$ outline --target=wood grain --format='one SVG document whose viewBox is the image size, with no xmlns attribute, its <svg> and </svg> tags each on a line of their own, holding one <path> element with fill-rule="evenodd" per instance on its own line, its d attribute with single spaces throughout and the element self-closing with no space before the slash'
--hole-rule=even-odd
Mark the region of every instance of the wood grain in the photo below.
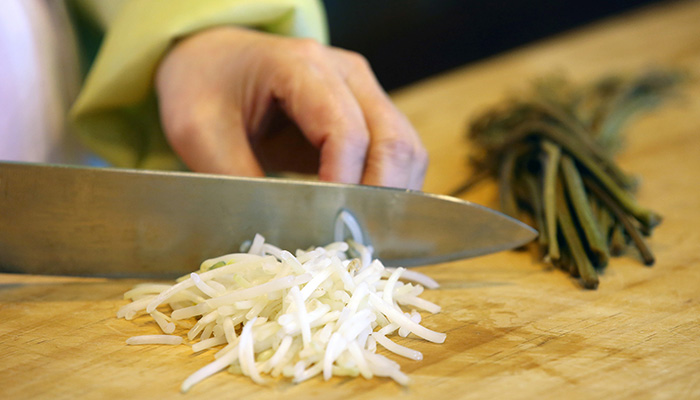
<svg viewBox="0 0 700 400">
<path fill-rule="evenodd" d="M 406 389 L 384 379 L 316 379 L 297 386 L 279 380 L 261 388 L 243 377 L 222 373 L 198 385 L 187 395 L 178 394 L 179 385 L 190 373 L 212 360 L 212 353 L 194 354 L 185 346 L 126 346 L 128 336 L 158 332 L 155 324 L 144 318 L 128 321 L 115 319 L 116 310 L 125 302 L 120 296 L 139 281 L 11 275 L 0 274 L 0 398 L 9 399 L 45 398 L 60 399 L 89 398 L 210 398 L 224 396 L 242 399 L 285 398 L 461 398 L 558 399 L 565 398 L 700 399 L 700 172 L 700 84 L 694 79 L 682 101 L 635 122 L 627 133 L 627 145 L 619 159 L 624 169 L 644 178 L 638 200 L 666 217 L 649 242 L 658 259 L 655 267 L 643 267 L 634 251 L 611 262 L 597 291 L 586 291 L 565 274 L 541 264 L 528 253 L 509 252 L 422 268 L 443 286 L 423 296 L 441 305 L 444 311 L 423 321 L 428 327 L 449 333 L 442 346 L 407 337 L 402 343 L 424 352 L 423 362 L 398 360 L 414 382 Z M 430 79 L 393 94 L 394 99 L 419 130 L 432 156 L 425 191 L 447 193 L 458 186 L 470 172 L 465 160 L 469 148 L 463 137 L 468 119 L 542 74 L 559 71 L 580 82 L 614 72 L 632 72 L 655 65 L 682 67 L 696 73 L 700 70 L 700 1 L 663 3 Z M 494 186 L 487 183 L 464 198 L 494 207 Z"/>
</svg>

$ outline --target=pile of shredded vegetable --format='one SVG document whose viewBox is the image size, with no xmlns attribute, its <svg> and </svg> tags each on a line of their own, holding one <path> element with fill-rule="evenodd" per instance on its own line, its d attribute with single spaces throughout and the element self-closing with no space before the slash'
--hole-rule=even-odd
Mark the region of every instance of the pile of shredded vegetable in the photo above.
<svg viewBox="0 0 700 400">
<path fill-rule="evenodd" d="M 431 342 L 442 343 L 447 335 L 423 327 L 418 309 L 434 313 L 440 312 L 440 306 L 419 297 L 425 287 L 437 288 L 437 283 L 423 274 L 401 268 L 388 268 L 372 256 L 372 249 L 361 244 L 361 240 L 337 241 L 326 246 L 292 253 L 265 242 L 262 236 L 256 235 L 253 241 L 245 244 L 240 252 L 204 261 L 199 270 L 177 280 L 176 284 L 142 284 L 125 293 L 125 298 L 133 301 L 119 309 L 117 316 L 129 320 L 148 312 L 164 334 L 130 337 L 127 344 L 181 344 L 185 340 L 174 331 L 189 329 L 186 335 L 194 353 L 215 348 L 215 360 L 188 377 L 181 386 L 183 393 L 204 379 L 225 369 L 248 376 L 257 383 L 265 383 L 265 376 L 290 378 L 295 382 L 301 382 L 320 374 L 327 380 L 332 376 L 390 377 L 404 386 L 410 380 L 400 369 L 399 364 L 376 352 L 378 345 L 393 353 L 414 360 L 422 360 L 422 353 L 394 342 L 389 336 L 396 334 L 403 337 L 412 334 Z M 346 218 L 344 222 L 356 239 L 360 234 Z"/>
</svg>

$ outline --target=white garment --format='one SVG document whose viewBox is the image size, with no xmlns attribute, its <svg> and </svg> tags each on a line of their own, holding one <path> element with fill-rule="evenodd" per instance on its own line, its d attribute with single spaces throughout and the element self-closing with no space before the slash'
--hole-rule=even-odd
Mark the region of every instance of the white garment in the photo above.
<svg viewBox="0 0 700 400">
<path fill-rule="evenodd" d="M 3 0 L 0 15 L 0 160 L 64 163 L 85 163 L 88 153 L 68 131 L 67 112 L 77 95 L 80 85 L 80 68 L 75 36 L 63 1 L 47 0 Z"/>
</svg>

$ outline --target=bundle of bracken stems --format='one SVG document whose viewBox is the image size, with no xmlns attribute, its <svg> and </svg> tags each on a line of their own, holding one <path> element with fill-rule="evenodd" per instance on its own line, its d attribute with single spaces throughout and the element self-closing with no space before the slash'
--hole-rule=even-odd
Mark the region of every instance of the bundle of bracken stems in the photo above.
<svg viewBox="0 0 700 400">
<path fill-rule="evenodd" d="M 482 179 L 491 177 L 497 180 L 500 206 L 504 213 L 533 225 L 540 233 L 535 246 L 543 260 L 560 268 L 579 280 L 584 288 L 595 289 L 599 282 L 598 275 L 607 265 L 610 258 L 636 247 L 644 265 L 652 265 L 655 258 L 644 240 L 661 221 L 661 215 L 640 205 L 635 198 L 638 179 L 622 171 L 612 158 L 623 145 L 622 134 L 624 126 L 639 113 L 655 108 L 676 92 L 683 75 L 677 72 L 657 70 L 634 76 L 610 76 L 586 86 L 575 86 L 559 75 L 537 80 L 531 92 L 524 97 L 511 99 L 478 116 L 469 126 L 468 137 L 473 151 L 469 159 L 475 170 L 470 179 L 452 194 L 461 194 Z"/>
</svg>

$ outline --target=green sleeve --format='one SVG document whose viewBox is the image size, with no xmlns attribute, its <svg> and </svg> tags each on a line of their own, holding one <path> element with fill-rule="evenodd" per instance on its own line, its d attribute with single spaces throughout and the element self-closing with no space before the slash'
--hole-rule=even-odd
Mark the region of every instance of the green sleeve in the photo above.
<svg viewBox="0 0 700 400">
<path fill-rule="evenodd" d="M 156 100 L 153 91 L 153 77 L 159 62 L 174 40 L 206 28 L 223 25 L 235 25 L 251 27 L 273 33 L 291 36 L 314 38 L 324 43 L 328 41 L 324 13 L 319 1 L 309 0 L 128 0 L 112 15 L 102 18 L 106 28 L 106 34 L 95 59 L 90 68 L 83 87 L 70 112 L 74 130 L 81 140 L 105 161 L 117 167 L 156 169 L 181 169 L 182 164 L 169 147 L 162 133 L 158 117 Z"/>
</svg>

